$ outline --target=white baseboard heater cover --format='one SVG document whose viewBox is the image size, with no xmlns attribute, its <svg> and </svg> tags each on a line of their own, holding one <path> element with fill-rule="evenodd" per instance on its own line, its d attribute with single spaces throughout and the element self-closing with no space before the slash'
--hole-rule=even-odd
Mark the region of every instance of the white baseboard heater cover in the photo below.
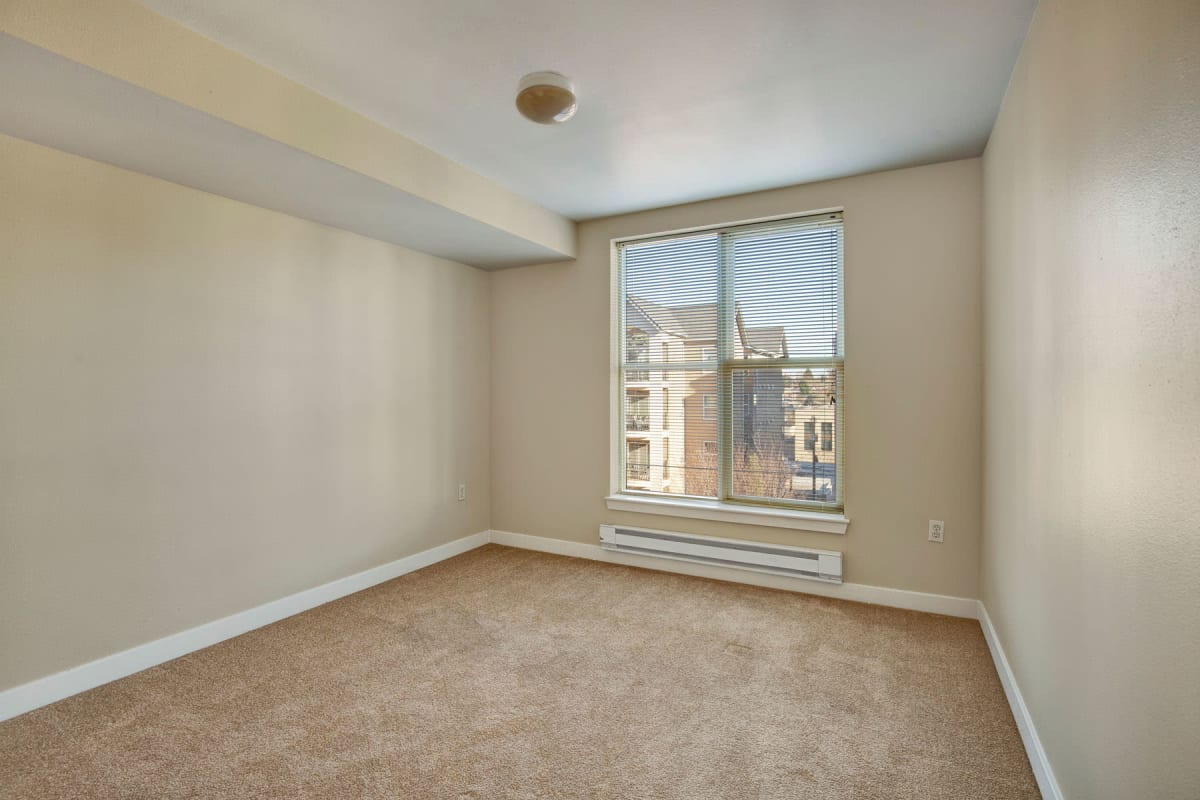
<svg viewBox="0 0 1200 800">
<path fill-rule="evenodd" d="M 601 546 L 608 550 L 716 565 L 840 584 L 842 580 L 842 552 L 818 550 L 785 545 L 775 545 L 673 532 L 608 525 L 600 525 Z"/>
</svg>

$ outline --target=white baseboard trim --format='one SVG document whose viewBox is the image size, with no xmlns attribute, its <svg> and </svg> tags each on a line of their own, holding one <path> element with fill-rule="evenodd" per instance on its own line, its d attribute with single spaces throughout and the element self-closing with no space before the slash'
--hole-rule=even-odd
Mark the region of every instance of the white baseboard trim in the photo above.
<svg viewBox="0 0 1200 800">
<path fill-rule="evenodd" d="M 0 721 L 10 718 L 198 650 L 463 553 L 488 543 L 490 532 L 484 531 L 240 612 L 0 692 Z"/>
<path fill-rule="evenodd" d="M 759 586 L 837 598 L 853 601 L 972 619 L 977 619 L 979 605 L 976 599 L 933 594 L 853 583 L 834 584 L 727 567 L 611 551 L 596 545 L 497 530 L 491 530 L 490 541 L 497 544 L 555 554 Z"/>
<path fill-rule="evenodd" d="M 990 617 L 983 602 L 979 601 L 978 615 L 985 639 L 989 648 L 998 674 L 1015 720 L 1040 791 L 1045 800 L 1063 800 L 1062 794 L 1031 717 Z"/>
</svg>

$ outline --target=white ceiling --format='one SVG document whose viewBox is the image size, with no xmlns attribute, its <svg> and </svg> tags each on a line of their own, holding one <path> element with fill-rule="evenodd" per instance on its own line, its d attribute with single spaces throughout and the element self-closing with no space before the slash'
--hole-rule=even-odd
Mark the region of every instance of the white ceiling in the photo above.
<svg viewBox="0 0 1200 800">
<path fill-rule="evenodd" d="M 143 0 L 144 5 L 329 97 L 559 213 L 581 219 L 778 186 L 978 155 L 986 142 L 1036 0 L 563 0 Z M 577 117 L 561 127 L 539 127 L 520 118 L 511 104 L 517 81 L 525 72 L 558 69 L 576 81 L 581 101 Z"/>
</svg>

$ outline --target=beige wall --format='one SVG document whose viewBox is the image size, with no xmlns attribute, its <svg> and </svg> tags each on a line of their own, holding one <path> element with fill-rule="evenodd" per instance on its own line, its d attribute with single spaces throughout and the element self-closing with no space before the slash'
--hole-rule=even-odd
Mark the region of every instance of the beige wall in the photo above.
<svg viewBox="0 0 1200 800">
<path fill-rule="evenodd" d="M 0 136 L 0 643 L 1 690 L 489 527 L 488 282 L 484 272 Z M 469 502 L 455 500 L 458 480 L 469 483 Z"/>
<path fill-rule="evenodd" d="M 1090 2 L 1086 0 L 1041 0 L 985 156 L 986 302 L 986 527 L 983 597 L 1067 799 L 1200 798 L 1200 378 L 1200 4 L 1193 0 Z"/>
<path fill-rule="evenodd" d="M 600 523 L 612 522 L 845 550 L 847 579 L 854 582 L 969 597 L 977 597 L 981 501 L 981 254 L 980 161 L 968 160 L 727 198 L 583 223 L 579 229 L 578 262 L 528 267 L 492 274 L 492 402 L 493 528 L 596 544 Z M 610 238 L 835 207 L 845 207 L 846 333 L 846 510 L 852 521 L 846 537 L 607 511 L 603 502 L 609 486 L 609 378 Z M 947 521 L 947 541 L 940 546 L 926 541 L 928 518 Z"/>
</svg>

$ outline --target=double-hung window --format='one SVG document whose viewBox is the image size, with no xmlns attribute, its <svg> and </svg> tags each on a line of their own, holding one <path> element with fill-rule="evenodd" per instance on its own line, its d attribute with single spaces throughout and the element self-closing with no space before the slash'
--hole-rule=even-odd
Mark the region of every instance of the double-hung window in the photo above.
<svg viewBox="0 0 1200 800">
<path fill-rule="evenodd" d="M 623 405 L 621 418 L 639 420 L 638 430 L 616 430 L 621 493 L 633 495 L 681 496 L 734 503 L 837 512 L 843 508 L 844 362 L 842 311 L 843 234 L 841 213 L 823 214 L 621 241 L 616 244 L 616 311 L 619 321 L 618 397 Z"/>
</svg>

